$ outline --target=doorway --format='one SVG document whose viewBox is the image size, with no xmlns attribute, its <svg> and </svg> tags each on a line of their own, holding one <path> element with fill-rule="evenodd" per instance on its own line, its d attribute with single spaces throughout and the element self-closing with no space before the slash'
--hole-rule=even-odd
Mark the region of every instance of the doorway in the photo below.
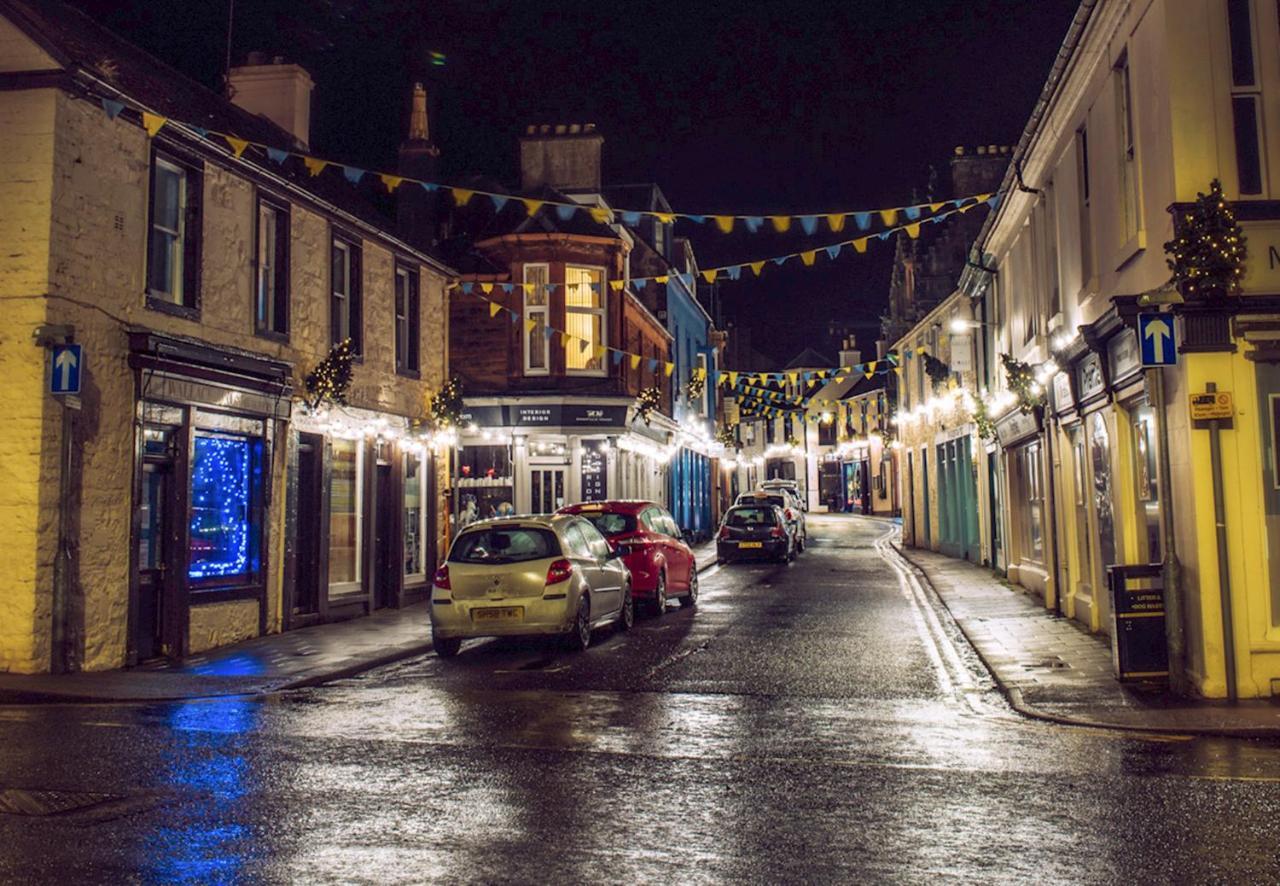
<svg viewBox="0 0 1280 886">
<path fill-rule="evenodd" d="M 550 514 L 565 505 L 565 468 L 536 468 L 531 471 L 531 514 Z"/>
<path fill-rule="evenodd" d="M 167 606 L 173 606 L 173 594 L 169 591 L 174 537 L 172 522 L 171 491 L 173 472 L 172 457 L 148 457 L 144 460 L 139 505 L 137 543 L 137 569 L 138 603 L 134 642 L 138 661 L 147 661 L 165 654 L 164 627 Z"/>
<path fill-rule="evenodd" d="M 320 591 L 322 582 L 321 563 L 323 464 L 324 441 L 322 435 L 299 434 L 298 455 L 296 584 L 294 590 L 291 627 L 319 617 Z"/>
<path fill-rule="evenodd" d="M 373 609 L 397 606 L 398 600 L 400 564 L 396 545 L 397 501 L 393 494 L 394 487 L 392 467 L 380 451 L 376 466 L 374 561 L 374 588 Z"/>
</svg>

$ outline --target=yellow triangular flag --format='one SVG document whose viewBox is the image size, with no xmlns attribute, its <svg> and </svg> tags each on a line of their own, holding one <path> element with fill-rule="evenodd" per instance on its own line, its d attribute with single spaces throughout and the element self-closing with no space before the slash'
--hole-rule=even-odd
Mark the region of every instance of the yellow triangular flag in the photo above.
<svg viewBox="0 0 1280 886">
<path fill-rule="evenodd" d="M 735 220 L 733 216 L 728 216 L 721 215 L 712 217 L 718 229 L 723 233 L 731 233 Z"/>
<path fill-rule="evenodd" d="M 922 225 L 918 222 L 906 225 L 904 229 L 910 238 L 914 239 L 918 238 L 921 226 Z"/>
<path fill-rule="evenodd" d="M 324 169 L 328 165 L 327 161 L 314 157 L 304 156 L 303 159 L 304 164 L 310 175 L 314 177 L 319 175 Z"/>
<path fill-rule="evenodd" d="M 531 295 L 535 293 L 536 286 L 537 284 L 530 282 L 526 282 L 521 285 L 523 292 L 527 295 Z"/>
<path fill-rule="evenodd" d="M 811 250 L 809 251 L 801 252 L 800 256 L 804 265 L 807 266 L 813 266 L 816 260 L 816 250 Z"/>
<path fill-rule="evenodd" d="M 750 262 L 749 265 L 755 276 L 760 276 L 765 263 L 764 261 Z"/>
<path fill-rule="evenodd" d="M 936 213 L 944 204 L 944 202 L 937 202 L 929 204 L 929 209 L 931 213 Z"/>
<path fill-rule="evenodd" d="M 594 348 L 594 358 L 598 360 L 602 360 L 608 350 L 606 346 L 599 345 Z"/>
<path fill-rule="evenodd" d="M 224 138 L 232 149 L 234 157 L 240 158 L 250 143 L 246 140 L 229 135 L 223 135 Z"/>
<path fill-rule="evenodd" d="M 959 207 L 959 212 L 964 213 L 979 205 L 980 204 L 974 203 L 969 203 Z"/>
<path fill-rule="evenodd" d="M 790 227 L 792 219 L 791 216 L 768 216 L 769 219 L 775 231 L 779 233 L 785 233 Z"/>
<path fill-rule="evenodd" d="M 389 193 L 395 191 L 403 182 L 405 178 L 398 176 L 384 173 L 379 176 L 384 185 Z"/>
<path fill-rule="evenodd" d="M 664 368 L 665 376 L 669 377 L 672 375 L 675 368 L 675 364 L 671 362 L 666 362 Z"/>
<path fill-rule="evenodd" d="M 601 207 L 589 207 L 589 213 L 592 219 L 598 223 L 603 224 L 609 223 L 612 219 L 612 214 L 609 209 Z"/>
<path fill-rule="evenodd" d="M 705 380 L 707 376 L 707 368 L 703 367 L 697 367 L 695 370 L 694 376 L 702 380 Z"/>
<path fill-rule="evenodd" d="M 925 353 L 927 349 L 925 346 L 918 346 L 916 349 L 916 355 L 920 355 Z"/>
<path fill-rule="evenodd" d="M 666 224 L 670 224 L 674 222 L 676 215 L 672 213 L 655 212 L 654 214 L 659 221 Z"/>
<path fill-rule="evenodd" d="M 475 194 L 473 190 L 458 188 L 450 188 L 455 204 L 460 207 L 466 205 Z"/>
<path fill-rule="evenodd" d="M 615 291 L 621 291 L 625 285 L 625 281 L 621 279 L 615 279 L 609 281 L 611 290 L 612 289 Z"/>
<path fill-rule="evenodd" d="M 729 371 L 727 375 L 730 385 L 734 385 L 736 386 L 738 375 L 737 371 Z"/>
<path fill-rule="evenodd" d="M 894 371 L 897 375 L 901 376 L 903 371 L 903 367 L 899 366 L 895 366 Z"/>
<path fill-rule="evenodd" d="M 826 216 L 827 221 L 831 231 L 837 233 L 843 230 L 846 222 L 847 216 L 843 214 L 831 214 Z"/>
<path fill-rule="evenodd" d="M 716 279 L 718 271 L 713 268 L 701 272 L 707 283 L 714 283 Z"/>
<path fill-rule="evenodd" d="M 798 382 L 799 374 L 798 372 L 791 372 L 787 374 L 787 376 L 792 384 L 797 383 Z"/>
<path fill-rule="evenodd" d="M 881 210 L 879 213 L 883 222 L 887 226 L 893 226 L 896 222 L 898 210 L 896 208 Z"/>
<path fill-rule="evenodd" d="M 630 367 L 633 371 L 638 368 L 642 359 L 641 355 L 631 354 L 630 357 Z"/>
<path fill-rule="evenodd" d="M 861 253 L 865 253 L 867 250 L 868 238 L 863 237 L 852 241 L 852 244 L 856 252 Z"/>
<path fill-rule="evenodd" d="M 154 137 L 167 122 L 167 118 L 149 112 L 143 111 L 142 116 L 143 125 L 149 137 Z"/>
<path fill-rule="evenodd" d="M 653 279 L 657 284 L 661 285 L 665 285 L 669 279 L 669 275 L 660 275 L 653 278 Z"/>
<path fill-rule="evenodd" d="M 545 203 L 545 201 L 526 198 L 521 198 L 521 202 L 524 204 L 528 216 L 534 216 Z"/>
<path fill-rule="evenodd" d="M 502 306 L 496 302 L 490 302 L 489 307 L 489 314 L 491 319 L 497 316 L 498 313 L 502 310 Z"/>
</svg>

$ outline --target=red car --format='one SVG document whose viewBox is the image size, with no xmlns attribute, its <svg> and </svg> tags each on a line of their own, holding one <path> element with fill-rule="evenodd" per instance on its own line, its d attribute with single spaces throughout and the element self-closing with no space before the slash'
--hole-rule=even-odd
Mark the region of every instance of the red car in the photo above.
<svg viewBox="0 0 1280 886">
<path fill-rule="evenodd" d="M 561 509 L 559 513 L 580 515 L 594 524 L 631 571 L 633 595 L 637 602 L 644 600 L 652 614 L 660 616 L 670 598 L 678 597 L 683 607 L 695 607 L 698 594 L 697 566 L 693 553 L 671 515 L 659 505 L 644 501 L 606 501 L 576 504 Z"/>
</svg>

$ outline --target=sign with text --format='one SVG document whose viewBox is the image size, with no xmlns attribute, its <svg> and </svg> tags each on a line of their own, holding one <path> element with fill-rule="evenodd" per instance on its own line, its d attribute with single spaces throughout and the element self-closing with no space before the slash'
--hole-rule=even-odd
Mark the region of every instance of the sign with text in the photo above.
<svg viewBox="0 0 1280 886">
<path fill-rule="evenodd" d="M 604 449 L 604 444 L 599 441 L 584 441 L 581 455 L 581 496 L 583 501 L 605 501 L 608 496 L 607 469 L 607 455 Z"/>
<path fill-rule="evenodd" d="M 1266 221 L 1248 221 L 1240 222 L 1247 240 L 1248 252 L 1244 276 L 1241 282 L 1241 292 L 1245 294 L 1280 294 L 1280 221 L 1270 220 Z"/>
<path fill-rule="evenodd" d="M 1170 366 L 1177 364 L 1177 350 L 1175 345 L 1173 319 L 1171 315 L 1162 313 L 1139 313 L 1138 318 L 1138 334 L 1141 353 L 1141 366 L 1146 367 Z"/>
<path fill-rule="evenodd" d="M 1191 418 L 1195 421 L 1229 419 L 1233 417 L 1233 404 L 1231 392 L 1221 391 L 1190 394 L 1190 406 Z"/>
</svg>

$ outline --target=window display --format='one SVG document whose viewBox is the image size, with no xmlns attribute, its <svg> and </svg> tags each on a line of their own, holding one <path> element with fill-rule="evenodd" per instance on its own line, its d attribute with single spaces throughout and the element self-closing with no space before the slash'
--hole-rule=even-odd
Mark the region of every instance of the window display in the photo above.
<svg viewBox="0 0 1280 886">
<path fill-rule="evenodd" d="M 249 581 L 256 577 L 259 567 L 261 457 L 262 444 L 259 439 L 213 436 L 200 434 L 195 437 L 191 476 L 190 534 L 188 575 L 192 580 Z"/>
</svg>

